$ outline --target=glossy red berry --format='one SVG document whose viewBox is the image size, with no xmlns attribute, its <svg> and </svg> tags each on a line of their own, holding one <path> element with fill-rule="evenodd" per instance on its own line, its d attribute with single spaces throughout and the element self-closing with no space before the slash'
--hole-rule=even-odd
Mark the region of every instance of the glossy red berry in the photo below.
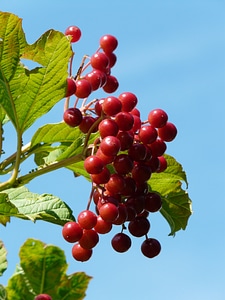
<svg viewBox="0 0 225 300">
<path fill-rule="evenodd" d="M 100 39 L 100 47 L 104 50 L 102 51 L 108 52 L 112 52 L 117 48 L 118 42 L 116 38 L 117 37 L 115 37 L 111 35 L 108 34 L 103 36 Z"/>
<path fill-rule="evenodd" d="M 136 95 L 132 94 L 134 93 L 129 92 L 125 92 L 121 94 L 118 97 L 119 101 L 120 100 L 122 104 L 122 111 L 129 112 L 130 112 L 134 109 L 137 104 L 138 101 Z"/>
<path fill-rule="evenodd" d="M 136 237 L 140 237 L 146 235 L 148 232 L 150 228 L 150 223 L 147 218 L 143 217 L 136 217 L 134 220 L 130 221 L 128 225 L 128 229 L 131 234 Z"/>
<path fill-rule="evenodd" d="M 72 127 L 75 127 L 79 125 L 82 121 L 83 117 L 81 111 L 77 108 L 69 108 L 64 112 L 63 116 L 63 120 L 64 118 L 65 123 Z"/>
<path fill-rule="evenodd" d="M 121 253 L 126 252 L 131 246 L 131 240 L 129 236 L 123 233 L 118 233 L 112 238 L 111 243 L 114 250 Z"/>
<path fill-rule="evenodd" d="M 146 194 L 145 199 L 145 210 L 147 210 L 149 212 L 155 212 L 159 211 L 162 205 L 162 200 L 159 194 L 158 194 L 154 192 L 150 192 Z"/>
<path fill-rule="evenodd" d="M 167 114 L 164 110 L 160 109 L 155 109 L 151 111 L 150 112 L 148 115 L 148 120 L 150 124 L 156 128 L 160 128 L 164 126 L 166 123 L 168 119 L 168 115 Z"/>
<path fill-rule="evenodd" d="M 65 31 L 65 35 L 67 36 L 71 36 L 71 43 L 75 43 L 76 42 L 80 39 L 81 35 L 81 30 L 76 26 L 69 26 Z"/>
<path fill-rule="evenodd" d="M 99 241 L 99 237 L 97 232 L 95 230 L 91 229 L 84 229 L 83 232 L 83 234 L 80 240 L 79 241 L 80 246 L 85 249 L 91 249 L 95 247 Z"/>
<path fill-rule="evenodd" d="M 104 155 L 110 156 L 117 155 L 117 154 L 119 151 L 121 146 L 120 142 L 118 138 L 114 136 L 106 136 L 102 141 L 100 145 L 100 148 Z"/>
<path fill-rule="evenodd" d="M 120 112 L 122 107 L 121 101 L 117 98 L 113 96 L 112 96 L 105 98 L 102 104 L 102 109 L 105 114 L 109 116 L 113 116 Z"/>
<path fill-rule="evenodd" d="M 99 209 L 99 214 L 102 218 L 104 220 L 108 222 L 113 222 L 117 218 L 119 213 L 118 208 L 115 204 L 111 203 L 104 203 Z"/>
<path fill-rule="evenodd" d="M 62 234 L 64 238 L 67 242 L 73 243 L 78 241 L 82 236 L 83 235 L 83 231 L 80 225 L 76 222 L 70 221 L 72 222 L 68 222 L 63 226 L 62 230 Z"/>
<path fill-rule="evenodd" d="M 95 69 L 105 72 L 109 65 L 109 59 L 105 53 L 101 52 L 98 52 L 93 55 L 92 55 L 90 60 L 91 66 Z"/>
<path fill-rule="evenodd" d="M 114 120 L 110 119 L 104 119 L 99 123 L 98 128 L 101 138 L 104 138 L 108 136 L 116 136 L 119 130 L 117 123 Z"/>
<path fill-rule="evenodd" d="M 76 88 L 75 95 L 79 98 L 84 98 L 88 97 L 91 93 L 92 92 L 92 88 L 91 84 L 87 79 L 83 78 L 76 81 Z"/>
<path fill-rule="evenodd" d="M 97 222 L 94 228 L 94 230 L 100 234 L 105 234 L 111 231 L 112 227 L 112 223 L 110 222 L 108 222 L 102 219 L 103 218 L 99 215 L 97 218 Z"/>
<path fill-rule="evenodd" d="M 75 260 L 83 262 L 89 260 L 91 258 L 93 251 L 92 249 L 86 249 L 82 247 L 81 246 L 79 243 L 76 243 L 72 248 L 72 256 L 73 256 Z"/>
<path fill-rule="evenodd" d="M 167 122 L 164 126 L 158 129 L 158 135 L 163 141 L 168 142 L 173 141 L 177 134 L 177 130 L 176 126 L 172 123 L 171 122 Z"/>
<path fill-rule="evenodd" d="M 91 229 L 96 225 L 97 221 L 97 217 L 95 213 L 89 210 L 85 210 L 81 212 L 80 212 L 77 218 L 77 220 L 80 226 L 84 229 Z"/>
<path fill-rule="evenodd" d="M 76 85 L 75 81 L 71 78 L 67 78 L 67 86 L 66 95 L 64 96 L 68 97 L 74 94 L 76 90 Z"/>
<path fill-rule="evenodd" d="M 159 241 L 153 238 L 148 238 L 142 243 L 141 247 L 141 251 L 145 257 L 152 258 L 156 256 L 160 253 L 161 249 L 161 245 L 160 245 Z"/>
<path fill-rule="evenodd" d="M 88 156 L 84 161 L 84 167 L 86 171 L 90 174 L 97 174 L 101 173 L 104 167 L 104 163 L 103 162 L 99 157 L 95 155 L 90 155 L 92 156 Z"/>
<path fill-rule="evenodd" d="M 119 87 L 119 83 L 116 77 L 111 75 L 108 75 L 106 79 L 106 82 L 104 86 L 103 85 L 103 90 L 107 93 L 111 93 L 115 92 L 118 88 Z"/>
</svg>

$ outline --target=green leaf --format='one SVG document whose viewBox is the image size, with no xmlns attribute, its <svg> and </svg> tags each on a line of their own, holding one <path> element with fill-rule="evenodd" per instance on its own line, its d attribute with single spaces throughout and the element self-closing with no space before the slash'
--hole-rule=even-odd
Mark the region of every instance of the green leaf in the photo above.
<svg viewBox="0 0 225 300">
<path fill-rule="evenodd" d="M 83 142 L 85 137 L 78 128 L 73 128 L 69 126 L 64 122 L 60 122 L 60 123 L 51 124 L 47 124 L 39 128 L 36 132 L 32 138 L 31 143 L 31 148 L 36 146 L 40 144 L 42 145 L 44 144 L 51 145 L 55 143 L 67 144 L 65 145 L 67 149 L 69 145 L 74 144 L 72 148 L 74 149 L 70 150 L 69 151 L 69 155 L 65 156 L 67 157 L 71 156 L 73 154 L 82 152 L 82 140 Z M 53 151 L 55 149 L 54 145 L 53 147 Z"/>
<path fill-rule="evenodd" d="M 37 220 L 42 220 L 50 222 L 55 224 L 64 225 L 66 222 L 74 220 L 71 209 L 59 198 L 50 194 L 44 194 L 40 195 L 35 193 L 30 192 L 26 187 L 22 186 L 23 187 L 13 188 L 4 191 L 8 197 L 7 201 L 0 203 L 0 210 L 2 206 L 0 213 L 7 215 L 34 221 Z M 8 210 L 4 207 L 8 205 Z M 5 208 L 5 211 L 2 210 Z"/>
<path fill-rule="evenodd" d="M 8 266 L 6 255 L 7 257 L 7 252 L 5 247 L 2 241 L 0 239 L 0 276 L 2 276 L 2 275 L 7 268 L 7 264 Z M 1 295 L 1 291 L 0 289 L 0 293 Z"/>
<path fill-rule="evenodd" d="M 4 226 L 8 220 L 2 217 L 6 217 L 13 216 L 19 214 L 18 210 L 13 203 L 9 201 L 8 194 L 6 193 L 0 193 L 0 208 L 1 222 Z"/>
<path fill-rule="evenodd" d="M 149 180 L 149 184 L 152 190 L 157 192 L 161 194 L 162 199 L 163 203 L 160 211 L 169 224 L 171 230 L 170 235 L 175 235 L 175 233 L 181 229 L 185 230 L 189 218 L 192 213 L 192 203 L 186 190 L 182 189 L 182 183 L 188 184 L 185 172 L 183 170 L 181 165 L 171 156 L 165 155 L 167 161 L 168 167 L 164 172 L 160 173 L 153 173 L 151 179 Z"/>
<path fill-rule="evenodd" d="M 7 300 L 8 299 L 7 296 L 6 290 L 4 286 L 2 285 L 0 285 L 0 300 Z"/>
<path fill-rule="evenodd" d="M 0 23 L 4 24 L 0 31 L 0 103 L 4 110 L 7 114 L 17 130 L 23 132 L 27 129 L 40 117 L 45 114 L 59 101 L 65 96 L 66 88 L 66 79 L 68 75 L 68 63 L 72 53 L 70 43 L 67 37 L 62 33 L 54 30 L 50 30 L 45 33 L 32 45 L 27 44 L 22 27 L 21 19 L 14 15 L 7 13 L 0 13 Z M 28 59 L 39 63 L 40 67 L 29 70 L 21 64 L 20 59 Z"/>
<path fill-rule="evenodd" d="M 13 123 L 16 128 L 17 126 L 17 118 L 15 109 L 15 105 L 12 98 L 10 91 L 9 82 L 13 77 L 15 73 L 20 60 L 20 56 L 26 44 L 25 38 L 24 34 L 22 30 L 22 21 L 16 16 L 12 14 L 8 13 L 0 12 L 0 24 L 1 22 L 0 31 L 0 103 L 9 117 Z M 5 116 L 3 115 L 1 119 Z"/>
<path fill-rule="evenodd" d="M 16 300 L 19 299 L 33 300 L 35 295 L 42 293 L 47 293 L 55 300 L 67 300 L 82 299 L 84 298 L 88 283 L 91 278 L 83 273 L 75 273 L 69 276 L 65 273 L 68 267 L 64 252 L 59 248 L 55 246 L 46 244 L 40 241 L 32 239 L 28 239 L 21 248 L 19 253 L 20 259 L 20 263 L 14 275 L 9 280 L 7 288 L 8 298 Z"/>
<path fill-rule="evenodd" d="M 58 290 L 59 299 L 68 300 L 72 299 L 81 300 L 85 298 L 85 292 L 88 286 L 91 277 L 86 275 L 84 272 L 78 272 L 69 276 L 65 275 L 63 279 L 61 280 L 61 284 Z"/>
</svg>

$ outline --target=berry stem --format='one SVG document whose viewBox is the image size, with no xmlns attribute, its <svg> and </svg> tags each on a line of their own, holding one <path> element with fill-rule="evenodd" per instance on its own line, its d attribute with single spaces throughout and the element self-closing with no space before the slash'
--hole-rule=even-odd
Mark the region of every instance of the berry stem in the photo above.
<svg viewBox="0 0 225 300">
<path fill-rule="evenodd" d="M 35 178 L 39 176 L 50 172 L 56 170 L 60 168 L 66 167 L 72 164 L 80 161 L 83 160 L 83 154 L 79 154 L 65 159 L 61 161 L 55 162 L 52 163 L 33 172 L 17 178 L 13 185 L 15 187 L 23 185 L 28 183 Z M 1 184 L 0 187 L 1 189 Z"/>
<path fill-rule="evenodd" d="M 70 58 L 69 72 L 69 77 L 72 77 L 72 69 L 73 59 L 75 54 L 72 50 L 72 54 Z"/>
<path fill-rule="evenodd" d="M 0 190 L 6 189 L 12 186 L 15 182 L 19 172 L 19 169 L 21 161 L 21 156 L 22 140 L 22 134 L 19 129 L 18 131 L 17 129 L 17 150 L 15 154 L 15 158 L 13 166 L 14 166 L 12 174 L 10 178 L 6 181 L 0 184 Z"/>
</svg>

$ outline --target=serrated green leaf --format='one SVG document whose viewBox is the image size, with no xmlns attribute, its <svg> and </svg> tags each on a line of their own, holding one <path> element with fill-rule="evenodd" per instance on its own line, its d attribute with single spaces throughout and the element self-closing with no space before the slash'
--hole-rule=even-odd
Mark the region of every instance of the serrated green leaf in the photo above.
<svg viewBox="0 0 225 300">
<path fill-rule="evenodd" d="M 5 227 L 7 223 L 10 222 L 10 217 L 8 216 L 0 215 L 0 224 L 4 225 Z"/>
<path fill-rule="evenodd" d="M 73 143 L 74 141 L 75 140 L 84 136 L 79 129 L 80 128 L 73 128 L 69 126 L 64 122 L 59 122 L 61 123 L 47 124 L 39 128 L 33 136 L 31 140 L 31 147 L 33 147 L 41 143 L 45 144 L 62 143 Z"/>
<path fill-rule="evenodd" d="M 6 290 L 4 286 L 2 285 L 0 285 L 0 300 L 7 300 L 8 299 L 7 296 Z"/>
<path fill-rule="evenodd" d="M 2 275 L 7 268 L 8 265 L 6 255 L 7 257 L 7 252 L 5 247 L 2 241 L 0 239 L 0 276 L 2 276 Z M 1 290 L 0 292 L 1 294 Z"/>
<path fill-rule="evenodd" d="M 30 192 L 26 187 L 22 186 L 17 188 L 12 188 L 4 191 L 6 192 L 8 197 L 8 202 L 14 209 L 13 213 L 8 208 L 8 215 L 14 216 L 19 218 L 31 220 L 33 221 L 38 220 L 42 220 L 50 222 L 56 224 L 62 225 L 69 221 L 73 221 L 74 219 L 72 212 L 68 205 L 59 198 L 50 194 L 44 194 L 40 195 L 35 193 Z M 4 213 L 7 215 L 7 212 Z"/>
<path fill-rule="evenodd" d="M 16 16 L 10 13 L 0 12 L 0 21 L 1 25 L 0 32 L 0 104 L 8 115 L 15 127 L 17 127 L 17 117 L 15 109 L 15 105 L 12 97 L 10 91 L 9 82 L 13 77 L 15 73 L 20 60 L 20 56 L 26 44 L 25 37 L 22 28 L 22 21 Z"/>
<path fill-rule="evenodd" d="M 90 281 L 92 277 L 91 277 L 87 275 L 83 272 L 78 272 L 68 276 L 66 275 L 61 281 L 60 287 L 59 287 L 58 291 L 58 295 L 61 299 L 65 300 L 69 300 L 73 299 L 80 300 L 84 299 L 86 295 L 86 290 Z"/>
<path fill-rule="evenodd" d="M 22 54 L 23 50 L 26 45 L 25 35 L 22 29 L 22 20 L 15 15 L 7 12 L 0 12 L 0 19 L 1 23 L 0 32 L 0 64 L 2 72 L 8 83 L 13 76 L 15 72 L 20 59 L 20 55 Z"/>
<path fill-rule="evenodd" d="M 8 194 L 6 193 L 0 193 L 0 215 L 3 216 L 11 216 L 19 214 L 18 210 L 14 205 L 14 204 L 9 201 Z M 4 222 L 3 225 L 5 225 Z M 4 221 L 5 223 L 5 218 Z"/>
<path fill-rule="evenodd" d="M 38 240 L 28 239 L 21 248 L 19 253 L 20 259 L 20 264 L 17 268 L 15 273 L 9 280 L 7 288 L 8 298 L 18 300 L 20 299 L 33 300 L 35 295 L 42 293 L 47 293 L 55 300 L 66 300 L 83 299 L 87 288 L 88 283 L 91 277 L 87 276 L 85 273 L 79 272 L 68 276 L 65 272 L 66 272 L 68 266 L 66 260 L 64 252 L 59 248 L 55 246 L 46 244 Z M 74 297 L 75 294 L 77 298 Z"/>
<path fill-rule="evenodd" d="M 181 229 L 185 230 L 189 218 L 192 213 L 192 203 L 187 192 L 182 189 L 182 183 L 187 183 L 186 175 L 181 166 L 172 156 L 166 155 L 165 156 L 168 166 L 164 172 L 160 173 L 153 173 L 150 180 L 149 179 L 149 184 L 152 190 L 157 192 L 161 195 L 163 202 L 162 207 L 160 211 L 169 224 L 171 230 L 170 235 L 175 235 L 175 233 Z"/>
<path fill-rule="evenodd" d="M 17 130 L 23 132 L 27 129 L 40 117 L 45 114 L 59 101 L 65 96 L 66 88 L 66 79 L 68 75 L 68 65 L 69 59 L 72 53 L 70 43 L 66 36 L 62 33 L 54 30 L 50 30 L 45 33 L 32 45 L 27 44 L 22 27 L 21 19 L 14 15 L 7 13 L 0 13 L 0 22 L 3 27 L 0 31 L 0 103 L 4 110 L 7 114 Z M 42 65 L 30 71 L 20 63 L 20 59 L 29 59 L 37 62 Z"/>
</svg>

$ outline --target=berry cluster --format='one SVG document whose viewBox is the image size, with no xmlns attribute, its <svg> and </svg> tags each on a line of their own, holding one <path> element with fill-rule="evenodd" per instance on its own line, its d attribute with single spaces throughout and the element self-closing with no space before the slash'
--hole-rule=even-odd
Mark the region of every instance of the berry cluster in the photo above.
<svg viewBox="0 0 225 300">
<path fill-rule="evenodd" d="M 151 190 L 148 183 L 153 172 L 163 172 L 167 167 L 167 162 L 163 155 L 167 149 L 166 142 L 172 141 L 176 136 L 177 130 L 174 124 L 168 121 L 168 114 L 163 109 L 155 109 L 149 112 L 147 121 L 142 121 L 137 105 L 138 101 L 136 95 L 130 92 L 124 92 L 116 96 L 109 95 L 100 99 L 95 99 L 86 104 L 88 96 L 94 91 L 101 87 L 106 93 L 114 93 L 118 87 L 118 82 L 115 77 L 111 75 L 111 69 L 117 60 L 114 51 L 118 43 L 116 38 L 110 35 L 105 35 L 100 40 L 100 46 L 97 52 L 91 56 L 87 65 L 81 65 L 77 77 L 68 80 L 67 98 L 75 93 L 76 99 L 74 107 L 65 109 L 64 120 L 71 127 L 79 126 L 80 131 L 89 135 L 98 131 L 99 136 L 85 153 L 84 162 L 84 168 L 90 176 L 92 183 L 91 195 L 86 209 L 79 214 L 76 222 L 69 222 L 64 225 L 62 233 L 65 240 L 74 244 L 72 248 L 72 256 L 79 261 L 87 261 L 92 255 L 93 249 L 99 241 L 99 235 L 109 233 L 113 226 L 120 226 L 121 230 L 112 238 L 111 243 L 114 250 L 118 252 L 126 252 L 131 246 L 131 236 L 138 237 L 144 237 L 141 247 L 141 252 L 147 257 L 151 258 L 160 254 L 161 246 L 158 240 L 148 237 L 150 227 L 149 214 L 159 211 L 162 205 L 162 200 L 159 194 Z M 83 71 L 87 69 L 88 65 L 92 67 L 91 71 L 83 76 Z M 84 99 L 81 107 L 77 108 L 78 98 Z M 95 212 L 90 209 L 91 200 L 94 204 Z M 69 30 L 73 40 L 77 40 L 73 35 L 73 31 Z M 73 82 L 73 88 L 69 82 Z"/>
</svg>

